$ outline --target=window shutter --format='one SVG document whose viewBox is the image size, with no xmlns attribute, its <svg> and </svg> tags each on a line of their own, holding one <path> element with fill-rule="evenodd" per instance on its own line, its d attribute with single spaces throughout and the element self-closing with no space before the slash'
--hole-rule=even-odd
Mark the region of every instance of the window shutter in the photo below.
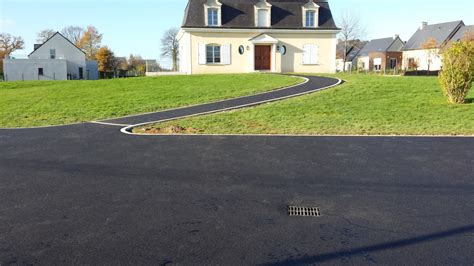
<svg viewBox="0 0 474 266">
<path fill-rule="evenodd" d="M 303 47 L 302 64 L 309 64 L 310 62 L 311 49 L 310 45 L 305 44 Z"/>
<path fill-rule="evenodd" d="M 313 60 L 312 64 L 319 64 L 319 46 L 317 45 L 313 45 L 312 50 L 312 60 Z"/>
<path fill-rule="evenodd" d="M 229 44 L 225 44 L 220 48 L 222 49 L 221 53 L 222 59 L 222 64 L 226 65 L 230 65 L 231 63 L 231 45 Z"/>
<path fill-rule="evenodd" d="M 203 65 L 207 64 L 206 63 L 206 45 L 204 44 L 199 44 L 198 49 L 198 64 Z"/>
</svg>

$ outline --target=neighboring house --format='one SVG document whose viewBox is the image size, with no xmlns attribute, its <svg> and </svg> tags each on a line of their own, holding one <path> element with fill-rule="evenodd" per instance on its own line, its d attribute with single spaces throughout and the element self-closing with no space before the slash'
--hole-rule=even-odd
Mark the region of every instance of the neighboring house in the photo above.
<svg viewBox="0 0 474 266">
<path fill-rule="evenodd" d="M 474 25 L 468 25 L 470 26 L 465 26 L 460 28 L 450 41 L 451 42 L 457 42 L 462 40 L 463 39 L 467 38 L 472 40 L 473 38 L 474 40 Z"/>
<path fill-rule="evenodd" d="M 298 0 L 288 1 L 276 0 L 272 1 L 258 0 L 189 0 L 185 13 L 183 24 L 178 36 L 180 47 L 180 72 L 190 74 L 213 73 L 243 73 L 264 71 L 269 72 L 331 73 L 335 72 L 336 62 L 336 37 L 340 30 L 335 24 L 329 5 L 327 1 Z"/>
<path fill-rule="evenodd" d="M 402 50 L 404 43 L 398 35 L 395 35 L 395 37 L 392 37 L 372 40 L 365 45 L 358 54 L 357 59 L 358 69 L 369 71 L 373 71 L 382 72 L 395 69 L 400 69 L 402 64 Z"/>
<path fill-rule="evenodd" d="M 98 65 L 96 61 L 91 61 L 87 60 L 84 52 L 58 32 L 42 44 L 36 44 L 33 51 L 28 57 L 28 59 L 8 59 L 4 60 L 4 77 L 6 81 L 29 80 L 83 80 L 81 79 L 93 80 L 98 79 Z"/>
<path fill-rule="evenodd" d="M 450 22 L 430 25 L 426 22 L 423 22 L 419 28 L 411 38 L 406 43 L 403 50 L 403 69 L 408 70 L 413 69 L 427 71 L 439 71 L 441 68 L 441 64 L 442 60 L 440 54 L 440 49 L 448 43 L 465 24 L 461 21 Z"/>
<path fill-rule="evenodd" d="M 353 66 L 357 66 L 357 58 L 361 50 L 359 47 L 351 45 L 345 48 L 348 50 L 346 50 L 345 65 L 344 62 L 344 44 L 340 42 L 337 46 L 336 68 L 337 73 L 338 72 L 345 71 L 351 71 L 353 67 Z M 361 46 L 365 45 L 364 41 L 363 43 L 362 41 Z"/>
</svg>

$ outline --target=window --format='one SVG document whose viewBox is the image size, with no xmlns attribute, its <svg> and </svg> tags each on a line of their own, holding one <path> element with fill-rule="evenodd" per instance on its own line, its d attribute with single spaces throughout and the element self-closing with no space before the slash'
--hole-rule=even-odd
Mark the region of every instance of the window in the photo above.
<svg viewBox="0 0 474 266">
<path fill-rule="evenodd" d="M 382 58 L 374 58 L 373 61 L 374 67 L 374 71 L 380 71 L 381 69 L 382 62 Z"/>
<path fill-rule="evenodd" d="M 39 76 L 43 76 L 44 74 L 44 69 L 42 68 L 38 68 L 38 74 Z"/>
<path fill-rule="evenodd" d="M 208 8 L 208 26 L 218 26 L 218 9 L 216 8 Z"/>
<path fill-rule="evenodd" d="M 257 27 L 269 27 L 268 22 L 268 15 L 269 11 L 265 9 L 259 9 L 257 15 L 258 13 Z"/>
<path fill-rule="evenodd" d="M 221 63 L 221 47 L 217 45 L 207 45 L 206 48 L 206 63 L 211 64 Z"/>
<path fill-rule="evenodd" d="M 305 27 L 315 27 L 315 16 L 316 12 L 314 11 L 306 11 Z"/>
<path fill-rule="evenodd" d="M 245 47 L 242 45 L 240 45 L 239 48 L 239 54 L 242 55 L 245 53 Z"/>
<path fill-rule="evenodd" d="M 56 57 L 56 50 L 54 49 L 50 49 L 50 59 L 55 59 Z"/>
<path fill-rule="evenodd" d="M 307 44 L 303 46 L 303 64 L 306 65 L 314 65 L 318 64 L 318 46 L 314 44 Z"/>
</svg>

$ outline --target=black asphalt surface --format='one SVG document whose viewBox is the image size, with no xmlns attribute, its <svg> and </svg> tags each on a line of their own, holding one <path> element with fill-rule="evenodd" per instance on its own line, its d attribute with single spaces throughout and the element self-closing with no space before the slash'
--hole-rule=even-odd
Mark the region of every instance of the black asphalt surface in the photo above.
<svg viewBox="0 0 474 266">
<path fill-rule="evenodd" d="M 171 265 L 176 264 L 221 265 L 262 264 L 289 265 L 313 264 L 436 265 L 474 265 L 474 138 L 314 137 L 136 136 L 120 133 L 117 127 L 89 123 L 64 127 L 20 130 L 0 130 L 0 264 L 71 265 Z M 321 207 L 322 216 L 317 218 L 289 217 L 285 208 L 290 204 Z"/>
<path fill-rule="evenodd" d="M 308 82 L 298 86 L 284 89 L 271 91 L 264 93 L 243 97 L 205 104 L 153 113 L 141 115 L 108 120 L 102 121 L 109 123 L 124 124 L 133 125 L 145 122 L 158 121 L 169 119 L 197 114 L 207 113 L 240 108 L 243 106 L 247 107 L 257 105 L 266 102 L 276 101 L 285 98 L 293 97 L 322 90 L 337 84 L 338 80 L 331 78 L 323 77 L 307 76 Z"/>
</svg>

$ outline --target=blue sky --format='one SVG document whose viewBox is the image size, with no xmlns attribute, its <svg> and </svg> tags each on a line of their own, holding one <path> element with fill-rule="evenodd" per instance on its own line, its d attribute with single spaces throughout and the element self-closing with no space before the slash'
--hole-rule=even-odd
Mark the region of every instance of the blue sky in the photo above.
<svg viewBox="0 0 474 266">
<path fill-rule="evenodd" d="M 167 66 L 167 60 L 160 59 L 160 40 L 163 33 L 167 28 L 180 26 L 187 0 L 0 0 L 0 31 L 9 33 L 23 37 L 26 43 L 26 49 L 15 53 L 19 55 L 26 55 L 31 51 L 36 38 L 36 33 L 47 28 L 59 30 L 68 25 L 76 25 L 80 26 L 95 25 L 104 36 L 103 44 L 108 46 L 119 56 L 127 56 L 131 53 L 139 54 L 148 59 L 157 59 Z M 474 24 L 474 0 L 455 0 L 447 2 L 428 0 L 329 0 L 336 19 L 343 10 L 348 10 L 359 15 L 367 31 L 366 39 L 394 36 L 392 35 L 399 34 L 405 42 L 416 30 L 421 21 L 427 21 L 433 23 L 462 20 L 468 25 Z"/>
</svg>

